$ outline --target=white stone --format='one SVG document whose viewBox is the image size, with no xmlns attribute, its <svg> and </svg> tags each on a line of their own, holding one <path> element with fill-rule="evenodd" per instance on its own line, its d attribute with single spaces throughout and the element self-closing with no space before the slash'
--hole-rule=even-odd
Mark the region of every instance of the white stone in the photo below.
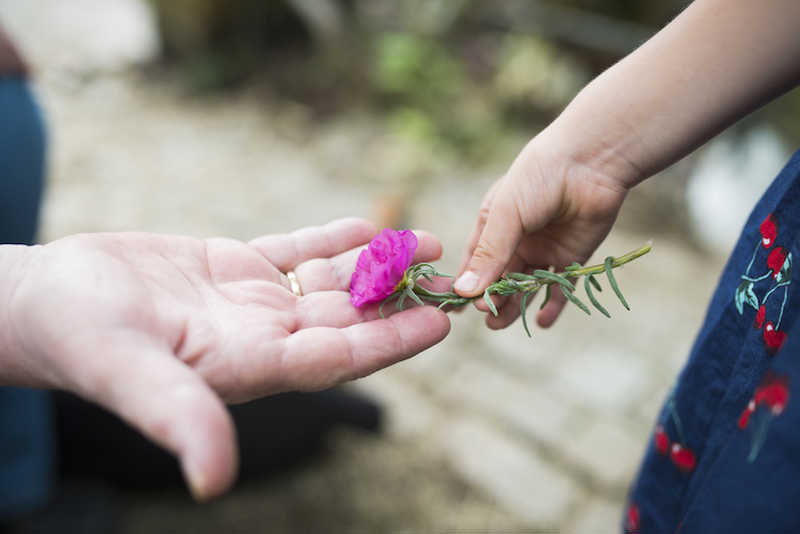
<svg viewBox="0 0 800 534">
<path fill-rule="evenodd" d="M 603 412 L 618 413 L 639 400 L 649 387 L 649 374 L 647 357 L 627 350 L 624 346 L 598 345 L 589 348 L 583 353 L 564 360 L 556 369 L 556 377 L 551 387 L 559 399 L 568 399 L 582 404 L 592 410 Z"/>
<path fill-rule="evenodd" d="M 548 396 L 542 389 L 541 385 L 529 379 L 508 373 L 500 366 L 494 366 L 478 361 L 471 361 L 462 365 L 442 386 L 440 392 L 452 404 L 463 404 L 471 410 L 480 411 L 503 422 L 515 430 L 526 434 L 538 442 L 554 445 L 565 437 L 565 426 L 570 410 L 570 404 Z"/>
<path fill-rule="evenodd" d="M 582 506 L 575 518 L 570 521 L 568 526 L 560 534 L 619 534 L 623 507 L 623 502 L 617 502 L 599 498 L 593 498 Z"/>
<path fill-rule="evenodd" d="M 570 462 L 587 472 L 596 482 L 613 491 L 625 491 L 636 473 L 646 445 L 641 438 L 642 432 L 629 431 L 623 421 L 615 418 L 594 418 L 587 421 L 587 427 L 584 432 L 575 432 L 573 436 L 562 441 L 562 450 Z"/>
<path fill-rule="evenodd" d="M 461 418 L 441 428 L 439 438 L 449 461 L 457 472 L 491 496 L 507 509 L 530 522 L 534 528 L 554 528 L 564 521 L 573 502 L 580 497 L 580 490 L 573 480 L 537 456 L 532 450 L 485 423 L 475 419 Z"/>
<path fill-rule="evenodd" d="M 388 371 L 384 371 L 366 377 L 353 383 L 351 387 L 366 393 L 380 401 L 386 416 L 386 430 L 391 434 L 403 437 L 415 437 L 426 434 L 441 417 L 441 411 L 432 398 L 427 397 L 406 379 Z"/>
<path fill-rule="evenodd" d="M 148 2 L 141 0 L 71 0 L 67 2 L 60 0 L 0 0 L 0 11 L 3 15 L 3 22 L 34 64 L 45 69 L 63 69 L 71 72 L 114 71 L 121 70 L 133 64 L 148 61 L 158 53 L 160 45 L 154 12 Z"/>
</svg>

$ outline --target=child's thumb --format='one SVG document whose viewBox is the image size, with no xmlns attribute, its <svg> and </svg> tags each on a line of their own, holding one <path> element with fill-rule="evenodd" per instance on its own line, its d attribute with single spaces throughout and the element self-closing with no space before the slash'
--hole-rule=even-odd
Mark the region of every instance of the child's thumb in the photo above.
<svg viewBox="0 0 800 534">
<path fill-rule="evenodd" d="M 494 199 L 485 225 L 470 259 L 464 271 L 454 284 L 454 290 L 459 294 L 465 297 L 472 297 L 480 294 L 490 284 L 497 280 L 501 276 L 516 250 L 522 236 L 523 230 L 520 217 L 514 201 L 508 195 L 498 194 Z"/>
</svg>

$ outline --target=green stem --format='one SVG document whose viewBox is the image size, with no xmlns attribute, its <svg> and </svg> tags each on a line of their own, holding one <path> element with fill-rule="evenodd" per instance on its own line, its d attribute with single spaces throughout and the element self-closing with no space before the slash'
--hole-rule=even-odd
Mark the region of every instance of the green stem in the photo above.
<svg viewBox="0 0 800 534">
<path fill-rule="evenodd" d="M 573 266 L 560 273 L 549 273 L 548 277 L 530 275 L 528 279 L 520 280 L 516 279 L 510 280 L 502 279 L 490 285 L 486 290 L 491 294 L 503 294 L 502 289 L 507 288 L 508 282 L 513 282 L 518 288 L 514 293 L 532 294 L 542 287 L 553 284 L 559 284 L 559 279 L 577 279 L 581 277 L 606 272 L 606 267 L 604 263 L 585 267 L 577 268 Z M 462 306 L 483 297 L 483 295 L 472 297 L 463 297 L 451 291 L 447 292 L 435 292 L 424 288 L 415 283 L 413 291 L 424 300 L 441 304 L 446 303 L 452 306 Z M 650 252 L 652 246 L 648 243 L 640 248 L 613 259 L 611 263 L 611 268 L 617 268 L 638 258 Z"/>
</svg>

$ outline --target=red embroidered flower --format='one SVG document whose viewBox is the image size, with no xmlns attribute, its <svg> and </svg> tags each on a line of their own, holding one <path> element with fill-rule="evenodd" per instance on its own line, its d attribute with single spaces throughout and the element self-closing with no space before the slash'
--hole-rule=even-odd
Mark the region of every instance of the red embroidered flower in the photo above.
<svg viewBox="0 0 800 534">
<path fill-rule="evenodd" d="M 770 248 L 774 243 L 777 233 L 777 228 L 778 224 L 776 219 L 773 214 L 769 214 L 761 224 L 760 227 L 760 233 L 762 237 L 762 246 L 765 248 Z"/>
<path fill-rule="evenodd" d="M 696 458 L 693 452 L 689 448 L 685 447 L 678 443 L 674 443 L 672 446 L 670 457 L 674 465 L 684 472 L 690 472 L 696 467 Z"/>
<path fill-rule="evenodd" d="M 411 230 L 404 230 L 399 232 L 386 228 L 373 238 L 368 247 L 361 252 L 357 261 L 356 269 L 352 276 L 350 285 L 351 301 L 354 306 L 361 307 L 367 304 L 381 301 L 391 295 L 397 285 L 402 279 L 406 269 L 410 266 L 417 247 L 417 238 Z"/>
<path fill-rule="evenodd" d="M 773 415 L 780 415 L 788 402 L 789 396 L 788 380 L 784 377 L 777 377 L 771 374 L 769 374 L 761 387 L 757 388 L 752 401 L 757 405 L 762 403 L 769 407 Z"/>
<path fill-rule="evenodd" d="M 640 515 L 638 507 L 635 504 L 631 503 L 628 507 L 626 515 L 625 534 L 638 534 L 640 529 Z"/>
<path fill-rule="evenodd" d="M 748 425 L 750 416 L 754 413 L 759 405 L 765 405 L 769 408 L 772 415 L 776 416 L 782 413 L 789 400 L 789 393 L 788 378 L 785 376 L 777 376 L 774 372 L 769 371 L 756 390 L 752 398 L 745 409 L 740 416 L 738 423 L 739 429 L 745 429 Z"/>
<path fill-rule="evenodd" d="M 789 252 L 783 247 L 778 246 L 769 253 L 767 260 L 767 265 L 773 272 L 773 278 L 777 278 L 783 267 Z"/>
<path fill-rule="evenodd" d="M 750 416 L 755 412 L 756 407 L 756 403 L 754 400 L 750 400 L 747 406 L 740 416 L 738 422 L 738 427 L 743 430 L 748 426 Z"/>
<path fill-rule="evenodd" d="M 758 329 L 762 328 L 765 318 L 765 306 L 761 305 L 758 310 L 755 318 L 753 326 Z"/>
<path fill-rule="evenodd" d="M 763 332 L 763 337 L 767 350 L 772 354 L 777 353 L 785 342 L 787 335 L 784 331 L 776 330 L 773 321 L 768 321 L 765 326 Z"/>
<path fill-rule="evenodd" d="M 666 455 L 668 454 L 670 446 L 670 442 L 669 438 L 664 429 L 662 425 L 658 425 L 655 432 L 654 440 L 654 444 L 656 449 L 659 454 Z"/>
</svg>

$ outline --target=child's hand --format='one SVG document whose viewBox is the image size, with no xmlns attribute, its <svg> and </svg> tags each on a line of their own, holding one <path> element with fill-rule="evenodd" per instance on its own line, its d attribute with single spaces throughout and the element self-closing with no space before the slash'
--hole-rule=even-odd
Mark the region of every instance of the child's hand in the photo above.
<svg viewBox="0 0 800 534">
<path fill-rule="evenodd" d="M 527 145 L 506 174 L 489 190 L 468 244 L 464 272 L 454 287 L 463 296 L 476 296 L 504 272 L 585 262 L 609 231 L 628 188 L 680 159 L 731 123 L 800 82 L 800 33 L 796 29 L 800 6 L 795 0 L 732 3 L 724 0 L 698 0 L 642 46 L 592 81 L 548 128 Z M 488 317 L 488 326 L 501 329 L 514 321 L 520 306 L 505 306 L 498 317 Z M 564 305 L 555 295 L 553 300 L 538 316 L 539 325 L 550 326 Z"/>
<path fill-rule="evenodd" d="M 532 269 L 562 268 L 574 262 L 584 263 L 607 235 L 616 217 L 627 190 L 620 180 L 602 173 L 589 165 L 561 155 L 550 147 L 554 137 L 546 131 L 529 143 L 514 162 L 508 172 L 491 187 L 485 196 L 473 231 L 468 242 L 461 275 L 455 283 L 455 291 L 465 296 L 476 296 L 505 272 L 522 272 Z M 505 328 L 519 316 L 519 302 L 507 302 L 495 296 L 499 316 L 487 316 L 487 325 L 492 328 Z M 551 326 L 562 309 L 566 300 L 556 291 L 550 302 L 536 317 L 541 327 Z M 485 303 L 477 301 L 478 308 L 487 311 Z"/>
</svg>

